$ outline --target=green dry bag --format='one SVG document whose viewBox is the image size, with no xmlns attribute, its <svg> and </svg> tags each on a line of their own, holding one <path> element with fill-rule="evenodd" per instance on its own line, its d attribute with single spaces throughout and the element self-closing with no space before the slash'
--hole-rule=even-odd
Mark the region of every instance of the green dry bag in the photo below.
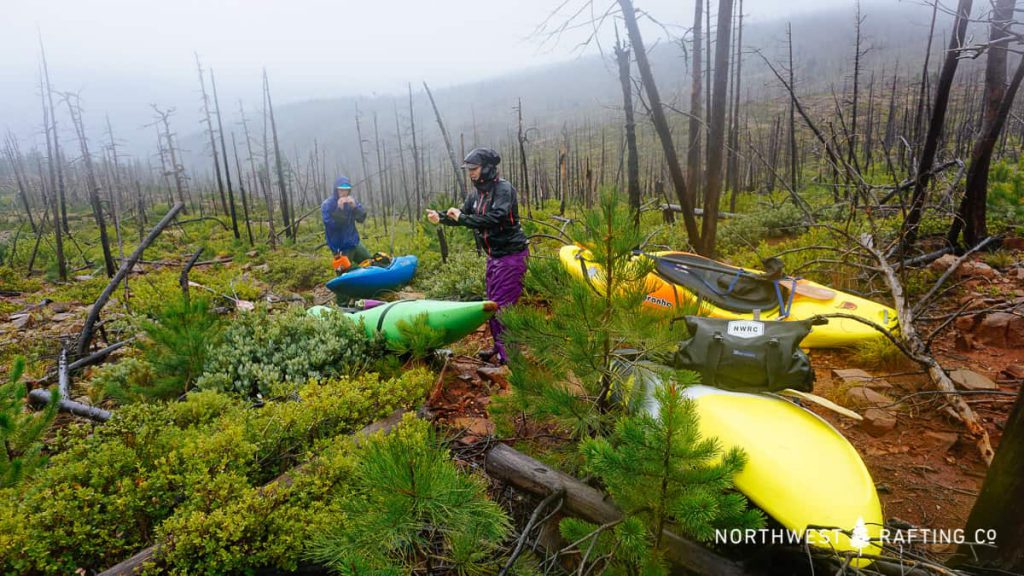
<svg viewBox="0 0 1024 576">
<path fill-rule="evenodd" d="M 773 392 L 789 388 L 809 392 L 813 389 L 814 373 L 808 357 L 798 346 L 814 325 L 827 323 L 826 319 L 816 317 L 799 321 L 731 320 L 687 315 L 685 319 L 691 338 L 681 342 L 673 357 L 674 367 L 698 371 L 701 375 L 703 384 L 729 390 L 748 392 Z"/>
</svg>

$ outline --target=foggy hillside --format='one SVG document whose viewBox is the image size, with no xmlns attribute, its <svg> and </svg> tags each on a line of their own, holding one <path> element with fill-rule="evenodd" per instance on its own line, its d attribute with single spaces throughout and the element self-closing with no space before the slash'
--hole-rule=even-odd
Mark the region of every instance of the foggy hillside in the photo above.
<svg viewBox="0 0 1024 576">
<path fill-rule="evenodd" d="M 540 138 L 556 137 L 563 122 L 584 121 L 597 125 L 619 117 L 621 100 L 619 84 L 610 60 L 610 46 L 604 46 L 606 59 L 594 48 L 574 61 L 478 82 L 467 77 L 465 85 L 434 90 L 435 98 L 451 132 L 458 155 L 462 136 L 467 150 L 475 145 L 495 145 L 506 138 L 506 127 L 514 125 L 516 100 L 522 98 L 525 124 L 541 129 Z M 314 141 L 331 152 L 327 155 L 341 158 L 341 165 L 326 168 L 361 175 L 354 117 L 358 105 L 367 150 L 373 151 L 373 116 L 376 112 L 381 138 L 391 139 L 395 132 L 395 111 L 397 107 L 406 147 L 409 143 L 408 125 L 409 105 L 407 93 L 386 96 L 326 99 L 282 106 L 277 111 L 277 123 L 284 150 L 289 157 L 305 156 Z M 852 8 L 820 12 L 791 20 L 799 91 L 804 94 L 827 92 L 832 84 L 840 93 L 852 68 L 855 16 Z M 898 4 L 864 4 L 864 44 L 868 49 L 863 65 L 865 70 L 884 70 L 890 81 L 894 68 L 900 76 L 917 75 L 924 54 L 932 8 L 902 1 Z M 743 98 L 753 100 L 781 97 L 783 90 L 753 50 L 760 50 L 777 65 L 784 62 L 786 21 L 773 21 L 744 27 Z M 648 39 L 653 69 L 666 101 L 683 110 L 688 106 L 689 67 L 679 42 Z M 421 83 L 412 80 L 417 137 L 422 142 L 439 145 L 440 135 Z M 195 133 L 182 141 L 193 167 L 203 171 L 206 160 L 203 134 Z M 943 49 L 952 17 L 939 13 L 932 63 Z M 366 156 L 372 173 L 376 159 L 369 151 Z M 866 87 L 870 74 L 861 79 Z M 965 71 L 974 64 L 968 60 Z"/>
</svg>

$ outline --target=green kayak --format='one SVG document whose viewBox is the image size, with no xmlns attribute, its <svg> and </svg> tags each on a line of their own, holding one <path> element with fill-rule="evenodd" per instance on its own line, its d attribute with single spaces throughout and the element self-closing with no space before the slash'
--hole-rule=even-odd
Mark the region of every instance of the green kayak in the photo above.
<svg viewBox="0 0 1024 576">
<path fill-rule="evenodd" d="M 402 335 L 399 324 L 403 322 L 410 324 L 422 315 L 430 328 L 444 332 L 443 346 L 458 341 L 475 330 L 497 311 L 497 304 L 491 301 L 456 302 L 433 300 L 399 300 L 347 315 L 355 322 L 363 321 L 365 330 L 370 337 L 381 331 L 389 343 L 393 345 L 402 343 Z M 307 313 L 318 317 L 326 313 L 337 313 L 337 309 L 325 306 L 313 306 Z"/>
</svg>

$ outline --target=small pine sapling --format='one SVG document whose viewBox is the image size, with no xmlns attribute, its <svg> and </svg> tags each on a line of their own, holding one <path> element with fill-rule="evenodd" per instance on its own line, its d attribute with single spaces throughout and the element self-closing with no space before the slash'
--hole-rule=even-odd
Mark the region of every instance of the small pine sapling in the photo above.
<svg viewBox="0 0 1024 576">
<path fill-rule="evenodd" d="M 26 384 L 21 379 L 25 369 L 25 359 L 19 356 L 14 359 L 7 382 L 0 386 L 0 449 L 0 488 L 13 487 L 45 463 L 46 458 L 42 453 L 42 438 L 55 418 L 60 400 L 58 389 L 54 388 L 46 407 L 43 411 L 35 413 L 25 411 L 25 400 L 28 390 Z"/>
<path fill-rule="evenodd" d="M 490 573 L 499 554 L 499 546 L 509 533 L 510 523 L 504 511 L 486 497 L 486 485 L 480 478 L 460 472 L 450 460 L 448 450 L 441 445 L 430 424 L 407 416 L 399 428 L 387 436 L 375 438 L 365 449 L 355 470 L 351 490 L 340 502 L 341 519 L 313 542 L 310 551 L 311 559 L 342 574 L 377 575 L 428 573 L 443 569 L 451 573 L 469 575 Z"/>
<path fill-rule="evenodd" d="M 202 373 L 210 347 L 217 342 L 221 329 L 220 318 L 211 310 L 209 299 L 180 297 L 171 301 L 159 311 L 155 321 L 147 320 L 142 323 L 149 340 L 142 345 L 146 359 L 156 373 L 151 386 L 138 386 L 132 391 L 152 399 L 172 399 L 186 393 Z"/>
<path fill-rule="evenodd" d="M 737 447 L 723 452 L 717 439 L 700 437 L 695 404 L 683 396 L 681 383 L 668 382 L 653 392 L 659 409 L 656 417 L 646 413 L 621 418 L 610 436 L 585 440 L 580 447 L 587 470 L 600 478 L 614 500 L 624 511 L 624 520 L 613 526 L 600 527 L 578 520 L 564 520 L 560 526 L 563 535 L 583 551 L 593 547 L 588 556 L 592 561 L 603 557 L 609 574 L 664 574 L 664 529 L 701 541 L 713 540 L 716 529 L 759 528 L 765 521 L 759 510 L 748 508 L 746 498 L 733 490 L 733 478 L 745 465 L 746 457 Z"/>
<path fill-rule="evenodd" d="M 682 323 L 671 324 L 668 314 L 639 312 L 651 288 L 647 278 L 653 267 L 651 259 L 635 257 L 635 250 L 643 245 L 644 237 L 634 225 L 632 212 L 614 194 L 604 194 L 598 208 L 585 214 L 582 244 L 588 251 L 587 261 L 580 261 L 584 281 L 572 275 L 559 262 L 541 258 L 531 261 L 526 281 L 529 288 L 549 303 L 549 309 L 523 305 L 503 311 L 503 322 L 507 325 L 506 341 L 511 344 L 510 365 L 513 371 L 509 380 L 514 392 L 510 408 L 540 417 L 550 417 L 580 438 L 607 431 L 615 417 L 613 396 L 622 379 L 613 367 L 613 362 L 625 347 L 644 353 L 668 350 L 684 336 Z M 585 268 L 595 262 L 600 268 Z"/>
</svg>

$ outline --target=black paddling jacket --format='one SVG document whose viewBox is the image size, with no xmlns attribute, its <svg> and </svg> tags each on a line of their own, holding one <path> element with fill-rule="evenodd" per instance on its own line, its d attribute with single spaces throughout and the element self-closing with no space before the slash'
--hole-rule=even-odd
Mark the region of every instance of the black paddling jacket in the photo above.
<svg viewBox="0 0 1024 576">
<path fill-rule="evenodd" d="M 442 216 L 441 220 L 445 225 L 464 226 L 473 229 L 474 234 L 489 257 L 495 258 L 518 253 L 526 249 L 528 242 L 520 224 L 516 189 L 506 180 L 500 179 L 487 186 L 482 190 L 475 188 L 469 193 L 461 210 L 462 213 L 457 223 L 446 216 Z"/>
</svg>

